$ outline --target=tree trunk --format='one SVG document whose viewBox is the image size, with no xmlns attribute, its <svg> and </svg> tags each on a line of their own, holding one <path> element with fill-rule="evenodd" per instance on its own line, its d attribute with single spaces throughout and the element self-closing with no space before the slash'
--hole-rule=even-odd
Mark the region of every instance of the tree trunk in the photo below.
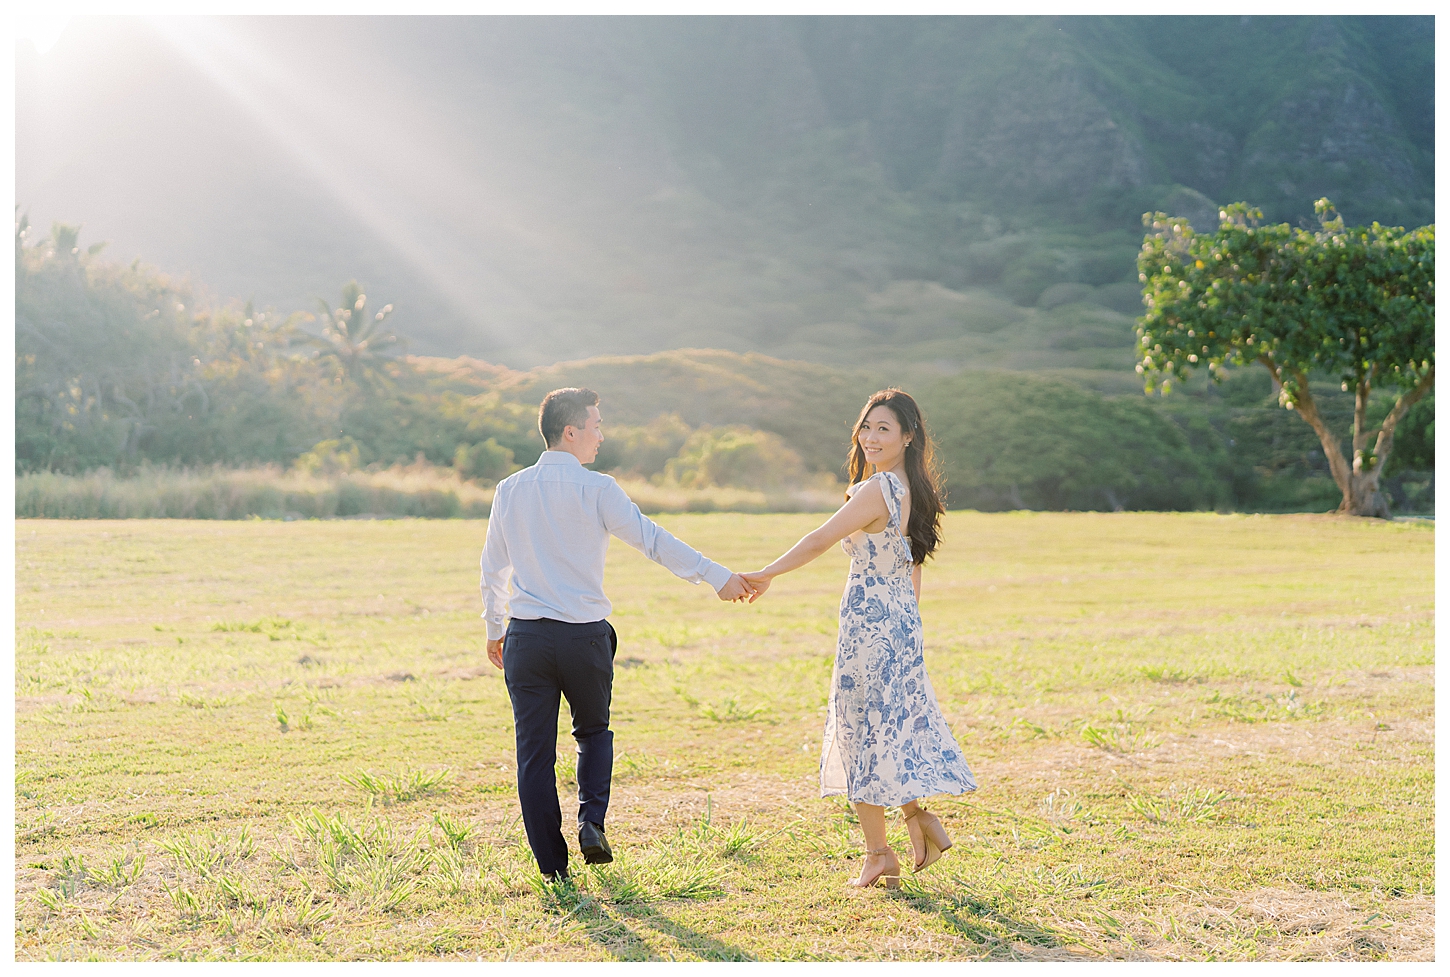
<svg viewBox="0 0 1450 977">
<path fill-rule="evenodd" d="M 1390 519 L 1388 500 L 1379 490 L 1379 476 L 1383 469 L 1383 462 L 1367 452 L 1369 436 L 1367 413 L 1375 370 L 1372 366 L 1369 371 L 1361 376 L 1355 386 L 1355 405 L 1351 443 L 1352 464 L 1347 486 L 1341 485 L 1344 497 L 1338 510 L 1339 514 Z"/>
<path fill-rule="evenodd" d="M 1393 447 L 1394 432 L 1398 423 L 1412 406 L 1433 387 L 1434 369 L 1430 368 L 1412 390 L 1400 396 L 1380 427 L 1372 454 L 1367 454 L 1363 447 L 1368 443 L 1368 431 L 1360 431 L 1362 413 L 1357 404 L 1356 419 L 1356 449 L 1350 488 L 1339 510 L 1343 514 L 1390 518 L 1389 501 L 1385 493 L 1379 492 L 1379 480 Z M 1357 397 L 1357 401 L 1367 401 L 1368 388 L 1366 383 L 1363 396 Z"/>
<path fill-rule="evenodd" d="M 1350 477 L 1348 489 L 1344 493 L 1344 497 L 1338 510 L 1338 514 L 1389 519 L 1391 516 L 1388 498 L 1379 489 L 1380 468 L 1377 466 L 1368 473 L 1353 472 Z"/>
<path fill-rule="evenodd" d="M 1297 371 L 1294 375 L 1300 394 L 1287 406 L 1292 406 L 1313 429 L 1318 436 L 1333 478 L 1341 491 L 1343 500 L 1338 511 L 1346 513 L 1356 490 L 1353 481 L 1357 476 L 1344 457 L 1338 438 L 1330 431 L 1319 413 L 1309 389 L 1307 377 Z M 1265 356 L 1258 358 L 1269 370 L 1274 380 L 1280 387 L 1281 404 L 1288 397 L 1283 391 L 1280 370 L 1270 357 Z M 1378 472 L 1374 471 L 1374 484 L 1369 490 L 1371 494 L 1377 494 Z"/>
<path fill-rule="evenodd" d="M 1379 490 L 1379 480 L 1392 449 L 1395 428 L 1406 412 L 1433 387 L 1434 371 L 1432 366 L 1411 391 L 1400 396 L 1380 427 L 1373 454 L 1365 450 L 1369 435 L 1365 422 L 1369 391 L 1369 377 L 1359 384 L 1356 391 L 1356 409 L 1353 435 L 1354 459 L 1352 465 L 1345 459 L 1338 439 L 1325 424 L 1309 391 L 1307 376 L 1295 373 L 1301 395 L 1291 405 L 1317 433 L 1336 484 L 1342 492 L 1342 501 L 1337 512 L 1344 515 L 1390 518 L 1389 499 Z M 1260 357 L 1276 382 L 1280 382 L 1280 371 L 1269 357 Z"/>
</svg>

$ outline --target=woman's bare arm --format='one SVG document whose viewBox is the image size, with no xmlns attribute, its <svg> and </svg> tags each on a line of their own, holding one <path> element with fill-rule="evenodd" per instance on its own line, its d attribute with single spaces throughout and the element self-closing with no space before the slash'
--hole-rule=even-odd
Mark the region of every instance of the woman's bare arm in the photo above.
<svg viewBox="0 0 1450 977">
<path fill-rule="evenodd" d="M 878 483 L 874 483 L 870 488 L 863 487 L 820 527 L 805 536 L 783 555 L 762 570 L 743 575 L 755 590 L 750 602 L 761 596 L 774 577 L 798 568 L 812 561 L 846 537 L 873 524 L 889 518 L 889 511 Z"/>
<path fill-rule="evenodd" d="M 920 601 L 922 576 L 922 569 L 921 564 L 914 564 L 911 576 L 912 584 L 915 596 L 918 602 Z"/>
</svg>

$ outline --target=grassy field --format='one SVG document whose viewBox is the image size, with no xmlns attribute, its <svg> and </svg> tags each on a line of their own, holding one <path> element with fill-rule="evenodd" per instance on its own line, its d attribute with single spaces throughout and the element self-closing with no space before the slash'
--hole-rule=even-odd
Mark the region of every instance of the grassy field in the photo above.
<svg viewBox="0 0 1450 977">
<path fill-rule="evenodd" d="M 618 860 L 601 870 L 576 865 L 577 892 L 544 887 L 523 844 L 513 789 L 511 717 L 502 678 L 484 659 L 475 567 L 486 529 L 481 521 L 21 521 L 17 523 L 16 788 L 16 952 L 19 959 L 1433 959 L 1433 529 L 1428 525 L 1298 516 L 949 513 L 943 554 L 926 570 L 923 603 L 929 673 L 981 787 L 976 794 L 930 802 L 958 844 L 940 863 L 896 892 L 846 890 L 862 844 L 846 805 L 817 797 L 816 768 L 845 557 L 837 552 L 778 582 L 756 606 L 725 605 L 619 545 L 611 551 L 607 583 L 621 640 L 615 689 L 616 771 L 609 829 Z M 820 517 L 710 514 L 661 517 L 667 527 L 732 567 L 761 566 Z M 569 821 L 573 750 L 564 733 L 559 778 Z M 898 817 L 890 835 L 899 852 L 910 850 Z"/>
</svg>

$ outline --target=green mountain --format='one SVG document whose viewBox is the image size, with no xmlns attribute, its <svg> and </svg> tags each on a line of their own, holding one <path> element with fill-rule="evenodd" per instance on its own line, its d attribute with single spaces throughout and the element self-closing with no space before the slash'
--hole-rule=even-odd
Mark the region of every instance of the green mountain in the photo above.
<svg viewBox="0 0 1450 977">
<path fill-rule="evenodd" d="M 424 354 L 472 356 L 514 367 L 697 346 L 876 370 L 885 362 L 928 364 L 942 374 L 981 368 L 1058 371 L 1109 391 L 1131 385 L 1131 318 L 1136 310 L 1133 263 L 1144 210 L 1167 209 L 1202 224 L 1220 203 L 1248 198 L 1274 219 L 1307 219 L 1317 196 L 1330 196 L 1350 222 L 1425 223 L 1433 219 L 1433 20 L 1427 17 L 491 18 L 77 18 L 50 53 L 17 52 L 17 198 L 39 227 L 56 220 L 84 223 L 87 241 L 110 240 L 108 255 L 190 273 L 219 291 L 290 311 L 356 277 L 398 311 L 391 321 Z"/>
</svg>

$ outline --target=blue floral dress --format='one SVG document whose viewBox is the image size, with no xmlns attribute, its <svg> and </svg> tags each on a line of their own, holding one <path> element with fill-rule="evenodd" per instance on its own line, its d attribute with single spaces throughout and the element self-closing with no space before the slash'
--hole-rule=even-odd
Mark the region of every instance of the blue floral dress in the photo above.
<svg viewBox="0 0 1450 977">
<path fill-rule="evenodd" d="M 833 671 L 820 769 L 823 796 L 845 794 L 850 801 L 891 807 L 939 793 L 961 794 L 976 789 L 976 782 L 943 716 L 924 668 L 922 625 L 911 581 L 912 563 L 909 543 L 902 533 L 900 514 L 905 488 L 895 474 L 883 471 L 852 487 L 852 494 L 875 481 L 883 493 L 891 519 L 882 533 L 856 533 L 841 542 L 852 561 L 841 605 L 837 654 Z"/>
</svg>

